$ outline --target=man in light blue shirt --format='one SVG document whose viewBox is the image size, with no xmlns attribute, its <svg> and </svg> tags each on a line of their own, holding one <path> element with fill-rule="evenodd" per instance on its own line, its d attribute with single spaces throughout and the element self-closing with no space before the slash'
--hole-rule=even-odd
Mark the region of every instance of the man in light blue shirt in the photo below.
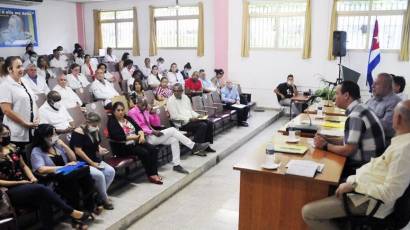
<svg viewBox="0 0 410 230">
<path fill-rule="evenodd" d="M 205 70 L 201 69 L 199 71 L 199 76 L 202 83 L 202 86 L 205 93 L 209 93 L 215 91 L 216 91 L 216 89 L 213 85 L 210 79 L 208 79 L 206 75 Z"/>
<path fill-rule="evenodd" d="M 225 88 L 224 86 L 221 90 L 221 94 L 222 102 L 226 104 L 225 107 L 228 109 L 232 110 L 236 110 L 238 114 L 238 125 L 246 127 L 249 125 L 246 121 L 248 116 L 249 111 L 249 107 L 245 105 L 241 105 L 240 102 L 240 96 L 238 91 L 236 87 L 234 87 L 232 82 L 229 79 L 226 83 Z"/>
</svg>

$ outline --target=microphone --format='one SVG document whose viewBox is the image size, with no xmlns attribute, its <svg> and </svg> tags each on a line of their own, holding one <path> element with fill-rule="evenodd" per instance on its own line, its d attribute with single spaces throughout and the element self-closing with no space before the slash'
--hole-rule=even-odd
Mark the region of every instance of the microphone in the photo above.
<svg viewBox="0 0 410 230">
<path fill-rule="evenodd" d="M 312 120 L 309 113 L 307 113 L 307 115 L 309 119 L 309 124 L 289 124 L 289 125 L 286 129 L 287 132 L 291 131 L 289 130 L 293 130 L 297 131 L 298 130 L 302 132 L 303 133 L 308 133 L 313 134 L 317 133 L 317 132 L 319 128 L 317 125 L 312 124 Z"/>
<path fill-rule="evenodd" d="M 330 87 L 330 85 L 337 86 L 337 83 L 328 81 L 326 79 L 322 78 L 321 77 L 321 81 L 327 84 L 329 84 Z"/>
</svg>

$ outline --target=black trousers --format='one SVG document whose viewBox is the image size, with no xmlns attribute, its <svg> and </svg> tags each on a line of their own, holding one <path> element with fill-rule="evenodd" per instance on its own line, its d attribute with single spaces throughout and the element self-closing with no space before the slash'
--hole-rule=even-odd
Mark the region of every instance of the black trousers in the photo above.
<svg viewBox="0 0 410 230">
<path fill-rule="evenodd" d="M 73 208 L 68 205 L 54 192 L 49 188 L 41 184 L 23 184 L 8 188 L 7 193 L 9 196 L 12 204 L 16 207 L 31 207 L 39 209 L 40 213 L 40 219 L 43 229 L 53 229 L 53 224 L 52 222 L 53 218 L 52 205 L 54 205 L 61 209 L 65 214 L 69 215 L 73 212 Z"/>
<path fill-rule="evenodd" d="M 123 156 L 136 155 L 140 159 L 145 170 L 148 177 L 149 176 L 158 175 L 158 162 L 157 164 L 158 156 L 158 151 L 154 146 L 147 143 L 142 144 L 126 145 L 125 144 L 126 148 L 125 151 L 121 151 L 116 155 Z"/>
<path fill-rule="evenodd" d="M 213 126 L 212 122 L 205 120 L 199 120 L 195 121 L 192 121 L 184 125 L 179 130 L 186 131 L 194 134 L 194 142 L 201 143 L 203 143 L 208 142 L 212 144 L 213 142 Z"/>
<path fill-rule="evenodd" d="M 246 122 L 246 121 L 248 117 L 249 111 L 249 107 L 247 106 L 243 108 L 238 108 L 232 107 L 232 104 L 226 104 L 224 107 L 227 109 L 231 110 L 235 110 L 237 111 L 238 119 L 238 124 L 243 123 L 241 122 Z"/>
</svg>

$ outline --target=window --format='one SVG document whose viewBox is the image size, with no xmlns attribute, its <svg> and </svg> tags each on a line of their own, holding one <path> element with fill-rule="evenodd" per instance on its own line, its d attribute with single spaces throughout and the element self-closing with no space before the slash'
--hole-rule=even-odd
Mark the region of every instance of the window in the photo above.
<svg viewBox="0 0 410 230">
<path fill-rule="evenodd" d="M 306 1 L 298 0 L 290 2 L 289 1 L 277 0 L 278 1 L 262 2 L 251 2 L 249 6 L 250 26 L 250 48 L 295 48 L 299 49 L 303 47 Z"/>
<path fill-rule="evenodd" d="M 370 48 L 373 31 L 376 18 L 377 18 L 379 27 L 379 40 L 381 49 L 394 50 L 399 50 L 401 45 L 401 38 L 404 14 L 407 8 L 407 0 L 339 0 L 337 3 L 337 14 L 338 20 L 337 30 L 347 31 L 347 43 L 346 45 L 348 49 L 368 49 Z"/>
<path fill-rule="evenodd" d="M 132 38 L 133 30 L 133 10 L 123 10 L 119 11 L 102 11 L 100 15 L 101 24 L 101 28 L 103 47 L 122 48 L 131 48 L 133 44 Z"/>
<path fill-rule="evenodd" d="M 156 23 L 157 47 L 162 48 L 196 48 L 198 45 L 198 34 L 199 12 L 199 7 L 180 7 L 178 8 L 158 8 L 154 9 L 154 15 Z"/>
</svg>

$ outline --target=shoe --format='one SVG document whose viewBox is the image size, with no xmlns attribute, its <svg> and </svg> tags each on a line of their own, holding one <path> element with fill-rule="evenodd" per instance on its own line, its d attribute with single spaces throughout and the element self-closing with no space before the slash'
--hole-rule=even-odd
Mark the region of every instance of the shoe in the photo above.
<svg viewBox="0 0 410 230">
<path fill-rule="evenodd" d="M 241 121 L 240 126 L 244 127 L 248 127 L 250 125 L 246 122 L 242 122 Z"/>
<path fill-rule="evenodd" d="M 107 202 L 106 201 L 103 205 L 104 209 L 109 210 L 113 210 L 114 208 L 112 204 Z"/>
<path fill-rule="evenodd" d="M 217 152 L 209 146 L 204 150 L 207 152 L 212 153 Z"/>
<path fill-rule="evenodd" d="M 148 176 L 149 181 L 154 184 L 162 185 L 163 183 L 161 180 L 155 179 L 154 178 L 150 176 L 149 178 Z"/>
<path fill-rule="evenodd" d="M 180 165 L 175 165 L 177 166 L 173 166 L 173 170 L 177 172 L 185 174 L 189 174 L 190 173 L 186 170 Z"/>
<path fill-rule="evenodd" d="M 204 157 L 208 156 L 207 155 L 205 152 L 201 151 L 202 152 L 193 153 L 193 155 Z"/>
<path fill-rule="evenodd" d="M 205 143 L 195 143 L 195 144 L 192 150 L 192 154 L 196 155 L 197 154 L 202 151 L 203 151 L 209 147 L 209 143 L 207 142 Z"/>
</svg>

